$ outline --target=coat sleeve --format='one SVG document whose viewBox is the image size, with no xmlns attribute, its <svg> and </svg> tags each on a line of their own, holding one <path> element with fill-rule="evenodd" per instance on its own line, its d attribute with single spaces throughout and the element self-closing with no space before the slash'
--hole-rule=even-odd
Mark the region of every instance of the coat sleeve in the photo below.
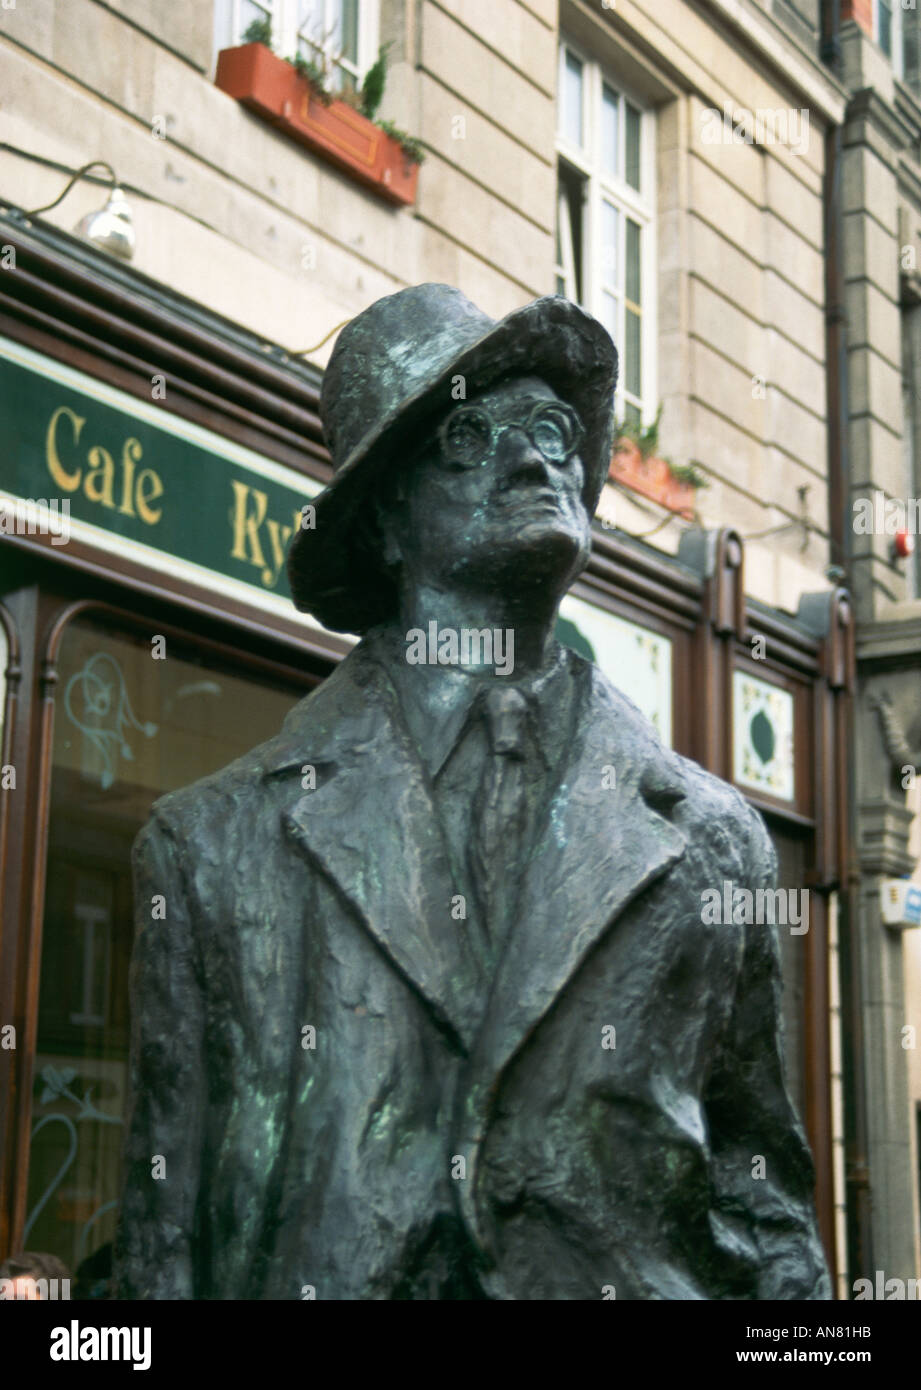
<svg viewBox="0 0 921 1390">
<path fill-rule="evenodd" d="M 743 958 L 728 1027 L 708 1084 L 706 1106 L 711 1142 L 714 1199 L 711 1219 L 723 1249 L 734 1250 L 758 1270 L 756 1299 L 763 1300 L 823 1300 L 832 1296 L 814 1208 L 814 1163 L 787 1089 L 784 1064 L 779 943 L 775 925 L 756 924 L 738 928 L 745 931 Z M 752 828 L 746 860 L 746 887 L 772 889 L 776 881 L 776 855 L 760 816 L 744 807 Z"/>
<path fill-rule="evenodd" d="M 192 914 L 180 871 L 178 847 L 169 827 L 154 818 L 140 832 L 133 849 L 135 939 L 130 971 L 131 1022 L 129 1112 L 124 1157 L 123 1195 L 114 1255 L 116 1297 L 135 1299 L 184 1299 L 196 1297 L 195 1227 L 200 1177 L 204 1101 L 203 1002 L 192 937 Z"/>
</svg>

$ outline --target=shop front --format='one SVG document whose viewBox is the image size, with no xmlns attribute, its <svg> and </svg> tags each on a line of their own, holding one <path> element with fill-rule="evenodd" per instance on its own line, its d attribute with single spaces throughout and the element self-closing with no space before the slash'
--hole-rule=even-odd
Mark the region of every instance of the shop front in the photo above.
<svg viewBox="0 0 921 1390">
<path fill-rule="evenodd" d="M 93 256 L 72 239 L 13 224 L 2 237 L 16 255 L 0 289 L 0 644 L 2 744 L 0 1015 L 5 1026 L 0 1086 L 2 1133 L 1 1252 L 25 1248 L 56 1254 L 73 1274 L 104 1271 L 117 1216 L 129 1046 L 128 972 L 132 941 L 130 846 L 157 797 L 219 769 L 278 729 L 287 711 L 317 683 L 351 644 L 297 615 L 290 601 L 283 560 L 294 527 L 310 523 L 309 502 L 327 473 L 316 411 L 318 377 L 300 365 L 274 362 L 258 341 Z"/>
</svg>

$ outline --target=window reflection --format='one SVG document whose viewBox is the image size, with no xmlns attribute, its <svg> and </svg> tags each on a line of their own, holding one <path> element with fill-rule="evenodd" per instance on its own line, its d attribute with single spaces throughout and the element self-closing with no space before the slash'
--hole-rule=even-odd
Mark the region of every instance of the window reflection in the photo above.
<svg viewBox="0 0 921 1390">
<path fill-rule="evenodd" d="M 62 640 L 55 724 L 27 1219 L 22 1246 L 57 1254 L 75 1276 L 79 1265 L 92 1256 L 94 1270 L 104 1269 L 117 1218 L 129 1046 L 128 971 L 133 936 L 130 849 L 156 798 L 213 772 L 278 731 L 285 715 L 305 690 L 219 668 L 168 641 L 121 632 L 83 618 L 70 624 Z"/>
</svg>

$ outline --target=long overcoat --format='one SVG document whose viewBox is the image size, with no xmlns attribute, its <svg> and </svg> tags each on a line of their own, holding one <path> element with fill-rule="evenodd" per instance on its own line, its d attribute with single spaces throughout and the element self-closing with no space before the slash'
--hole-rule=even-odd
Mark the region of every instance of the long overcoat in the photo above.
<svg viewBox="0 0 921 1390">
<path fill-rule="evenodd" d="M 664 747 L 640 712 L 589 662 L 568 653 L 581 716 L 520 887 L 517 916 L 493 979 L 484 982 L 466 934 L 432 791 L 387 672 L 363 641 L 318 690 L 294 708 L 278 736 L 207 779 L 159 800 L 135 847 L 136 939 L 132 968 L 131 1109 L 116 1262 L 117 1287 L 124 1298 L 365 1299 L 457 1297 L 456 1260 L 476 1270 L 476 1295 L 496 1299 L 817 1299 L 831 1296 L 814 1217 L 812 1159 L 784 1081 L 776 929 L 712 921 L 702 895 L 728 884 L 752 890 L 773 886 L 776 858 L 762 821 L 735 790 Z"/>
</svg>

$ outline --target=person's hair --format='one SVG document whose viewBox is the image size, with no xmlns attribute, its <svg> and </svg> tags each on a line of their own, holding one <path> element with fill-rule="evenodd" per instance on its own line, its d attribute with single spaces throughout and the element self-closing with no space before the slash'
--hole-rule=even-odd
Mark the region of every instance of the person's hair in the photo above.
<svg viewBox="0 0 921 1390">
<path fill-rule="evenodd" d="M 70 1279 L 69 1270 L 59 1258 L 53 1254 L 41 1252 L 23 1251 L 9 1257 L 0 1264 L 0 1279 L 14 1279 L 28 1277 L 36 1279 Z"/>
</svg>

